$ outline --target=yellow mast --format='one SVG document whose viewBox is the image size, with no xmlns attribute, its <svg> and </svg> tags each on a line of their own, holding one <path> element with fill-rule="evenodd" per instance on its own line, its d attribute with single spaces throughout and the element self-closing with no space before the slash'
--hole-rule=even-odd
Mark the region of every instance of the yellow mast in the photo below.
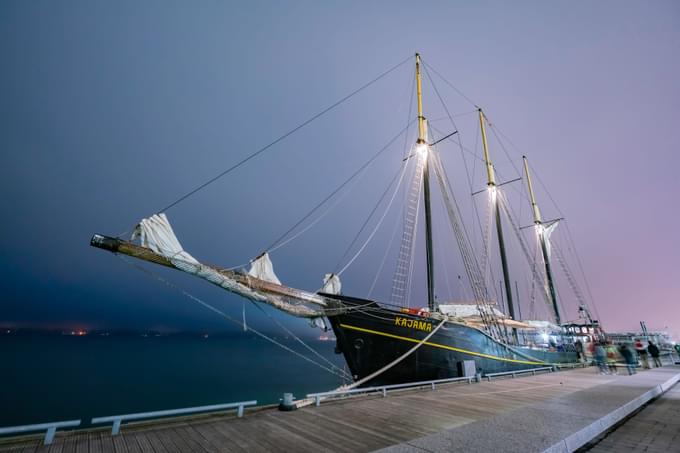
<svg viewBox="0 0 680 453">
<path fill-rule="evenodd" d="M 532 180 L 529 172 L 527 156 L 523 156 L 523 162 L 525 173 L 527 180 L 528 189 L 533 213 L 534 223 L 538 225 L 542 223 L 541 215 L 534 195 Z"/>
<path fill-rule="evenodd" d="M 417 151 L 423 154 L 418 157 L 424 159 L 423 174 L 423 187 L 425 218 L 425 235 L 426 245 L 427 279 L 428 306 L 431 311 L 436 310 L 436 304 L 434 286 L 434 264 L 432 235 L 430 194 L 429 173 L 429 146 L 426 140 L 426 131 L 425 118 L 423 114 L 422 97 L 422 89 L 420 65 L 420 55 L 416 52 L 416 73 L 417 95 L 418 119 L 418 138 L 416 144 Z"/>
<path fill-rule="evenodd" d="M 534 195 L 533 186 L 529 170 L 527 157 L 523 156 L 524 169 L 527 180 L 527 184 L 533 212 L 534 222 L 543 257 L 549 293 L 555 314 L 556 324 L 560 325 L 561 321 L 560 312 L 558 306 L 554 281 L 552 273 L 547 244 L 547 239 L 540 212 Z"/>
<path fill-rule="evenodd" d="M 511 282 L 505 249 L 501 218 L 496 189 L 495 173 L 490 159 L 485 126 L 486 119 L 481 107 L 478 111 L 482 140 L 484 157 L 487 173 L 487 185 L 490 191 L 489 196 L 492 197 L 493 208 L 495 212 L 495 217 L 502 269 L 504 280 L 504 285 L 509 314 L 512 319 L 517 319 L 514 306 Z M 517 341 L 516 329 L 513 327 L 513 339 Z"/>
<path fill-rule="evenodd" d="M 481 133 L 482 139 L 484 158 L 487 172 L 488 186 L 492 187 L 496 185 L 494 172 L 492 164 L 489 155 L 487 139 L 485 127 L 485 117 L 481 108 L 478 109 L 478 110 Z"/>
<path fill-rule="evenodd" d="M 417 95 L 418 121 L 418 135 L 417 144 L 422 144 L 426 143 L 425 138 L 426 134 L 425 129 L 425 117 L 423 116 L 422 93 L 422 88 L 420 66 L 420 55 L 416 52 L 416 73 Z"/>
</svg>

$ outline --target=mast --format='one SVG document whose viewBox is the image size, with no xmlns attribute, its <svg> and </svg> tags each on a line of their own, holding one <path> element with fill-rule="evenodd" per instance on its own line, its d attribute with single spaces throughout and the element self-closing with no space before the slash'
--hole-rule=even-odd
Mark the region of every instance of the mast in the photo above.
<svg viewBox="0 0 680 453">
<path fill-rule="evenodd" d="M 432 239 L 431 210 L 430 195 L 429 170 L 428 153 L 429 155 L 429 147 L 426 141 L 426 134 L 425 117 L 423 116 L 422 97 L 422 90 L 420 66 L 420 55 L 416 52 L 416 73 L 417 95 L 418 119 L 418 138 L 416 144 L 416 151 L 421 154 L 424 160 L 423 175 L 425 218 L 426 262 L 427 260 L 427 283 L 428 305 L 430 311 L 434 311 L 436 307 L 434 288 L 434 261 Z"/>
<path fill-rule="evenodd" d="M 484 157 L 487 173 L 487 186 L 492 200 L 495 217 L 496 227 L 502 267 L 505 291 L 507 299 L 509 314 L 512 319 L 517 319 L 516 316 L 512 293 L 511 282 L 507 261 L 500 211 L 497 198 L 497 190 L 495 176 L 492 164 L 489 155 L 488 146 L 485 128 L 485 117 L 481 108 L 478 109 L 482 140 Z M 514 337 L 517 330 L 513 328 Z"/>
<path fill-rule="evenodd" d="M 561 317 L 559 311 L 553 277 L 548 252 L 544 228 L 540 212 L 535 197 L 531 177 L 529 171 L 527 156 L 523 156 L 523 162 L 533 214 L 534 221 L 538 238 L 540 243 L 551 300 L 553 306 L 556 322 L 559 325 L 561 321 Z"/>
</svg>

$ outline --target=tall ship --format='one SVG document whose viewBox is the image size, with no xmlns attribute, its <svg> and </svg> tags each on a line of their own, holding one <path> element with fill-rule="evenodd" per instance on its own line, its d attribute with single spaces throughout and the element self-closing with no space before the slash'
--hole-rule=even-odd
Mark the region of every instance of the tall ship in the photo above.
<svg viewBox="0 0 680 453">
<path fill-rule="evenodd" d="M 435 127 L 426 118 L 423 105 L 421 56 L 416 53 L 414 85 L 417 109 L 410 123 L 418 135 L 406 151 L 399 171 L 381 199 L 386 214 L 400 192 L 404 202 L 400 216 L 401 239 L 396 256 L 389 300 L 382 301 L 343 294 L 340 275 L 356 256 L 339 272 L 326 274 L 319 291 L 302 290 L 283 284 L 274 272 L 269 249 L 241 268 L 225 268 L 202 262 L 184 250 L 163 210 L 139 222 L 129 239 L 96 234 L 89 241 L 93 247 L 178 270 L 196 276 L 259 305 L 266 304 L 295 317 L 305 318 L 325 330 L 332 330 L 337 340 L 336 352 L 342 353 L 347 362 L 349 386 L 369 386 L 449 378 L 476 373 L 484 374 L 580 362 L 585 343 L 599 334 L 599 324 L 592 317 L 582 295 L 578 298 L 578 320 L 565 321 L 558 299 L 550 236 L 560 219 L 545 221 L 538 207 L 527 158 L 523 157 L 523 175 L 516 181 L 499 182 L 490 154 L 487 136 L 488 120 L 482 108 L 475 107 L 487 186 L 471 196 L 486 198 L 487 224 L 479 227 L 485 240 L 481 251 L 475 249 L 448 176 L 440 158 L 442 143 L 453 140 L 459 130 L 434 134 Z M 512 229 L 520 245 L 518 249 L 526 260 L 531 285 L 549 315 L 539 320 L 522 315 L 517 284 L 513 285 L 504 226 Z M 442 207 L 438 221 L 447 225 L 461 263 L 461 275 L 435 269 L 436 254 L 452 254 L 434 243 L 435 204 Z M 526 191 L 533 224 L 520 227 L 503 193 L 504 184 L 521 184 Z M 437 296 L 437 278 L 458 281 L 467 299 L 447 304 Z M 502 276 L 497 289 L 490 276 L 491 253 L 497 257 Z M 361 228 L 367 237 L 357 253 L 361 253 L 386 218 L 376 216 L 374 230 Z M 421 273 L 425 278 L 425 294 L 413 296 L 414 280 Z M 425 272 L 417 268 L 416 251 L 424 250 Z M 228 172 L 224 172 L 183 197 L 181 201 Z M 184 294 L 214 311 L 220 311 L 189 294 Z M 533 232 L 534 244 L 526 239 L 523 229 Z M 309 213 L 314 213 L 334 195 L 335 191 Z M 300 221 L 290 231 L 305 232 Z M 567 279 L 576 286 L 574 275 L 567 273 Z M 498 243 L 491 248 L 492 231 Z"/>
</svg>

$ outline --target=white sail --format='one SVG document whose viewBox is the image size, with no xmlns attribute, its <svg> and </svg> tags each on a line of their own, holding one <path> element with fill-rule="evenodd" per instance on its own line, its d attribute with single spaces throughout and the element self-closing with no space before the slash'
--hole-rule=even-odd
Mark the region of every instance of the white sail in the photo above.
<svg viewBox="0 0 680 453">
<path fill-rule="evenodd" d="M 545 243 L 548 257 L 549 261 L 551 258 L 551 248 L 550 237 L 551 235 L 558 225 L 558 221 L 554 221 L 554 222 L 550 224 L 550 225 L 543 228 L 542 232 Z"/>
<path fill-rule="evenodd" d="M 282 284 L 274 272 L 272 263 L 269 257 L 268 253 L 265 252 L 256 259 L 252 261 L 250 271 L 249 269 L 248 274 L 259 279 L 278 284 Z"/>
<path fill-rule="evenodd" d="M 341 282 L 339 277 L 335 274 L 326 274 L 324 278 L 324 284 L 321 290 L 321 292 L 329 294 L 337 295 L 341 293 Z"/>
<path fill-rule="evenodd" d="M 266 253 L 254 260 L 248 274 L 230 270 L 218 269 L 200 262 L 182 248 L 165 214 L 161 213 L 141 221 L 134 231 L 132 239 L 139 238 L 141 247 L 165 258 L 176 268 L 185 272 L 202 278 L 222 288 L 254 301 L 263 302 L 296 316 L 312 318 L 326 315 L 324 310 L 305 305 L 309 304 L 324 307 L 328 306 L 327 299 L 317 294 L 284 286 L 275 275 L 271 261 Z M 339 290 L 339 278 L 337 282 Z"/>
</svg>

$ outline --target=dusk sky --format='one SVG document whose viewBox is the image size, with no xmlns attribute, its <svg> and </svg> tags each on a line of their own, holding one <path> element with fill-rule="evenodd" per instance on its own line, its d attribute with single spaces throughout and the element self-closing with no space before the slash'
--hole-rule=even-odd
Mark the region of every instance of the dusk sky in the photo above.
<svg viewBox="0 0 680 453">
<path fill-rule="evenodd" d="M 0 2 L 0 205 L 0 325 L 63 327 L 220 330 L 234 327 L 112 255 L 88 246 L 92 233 L 116 235 L 131 231 L 136 223 L 273 140 L 415 52 L 486 112 L 494 125 L 511 140 L 510 158 L 491 140 L 499 175 L 512 179 L 524 153 L 546 187 L 536 181 L 539 201 L 546 218 L 565 216 L 583 264 L 597 310 L 606 331 L 637 329 L 642 319 L 650 329 L 667 329 L 680 336 L 680 215 L 676 177 L 680 164 L 680 8 L 678 1 L 450 2 L 351 2 L 7 1 Z M 336 187 L 407 124 L 414 65 L 409 61 L 367 90 L 167 212 L 184 247 L 197 258 L 226 267 L 249 262 Z M 350 242 L 401 163 L 405 143 L 402 136 L 325 219 L 298 239 L 271 254 L 277 274 L 287 285 L 318 290 L 323 274 L 334 271 Z M 345 294 L 366 297 L 393 228 L 380 229 L 376 242 L 342 277 Z M 240 317 L 242 300 L 178 272 L 153 270 L 236 317 Z M 477 152 L 474 106 L 432 74 L 451 113 L 458 116 L 462 143 Z M 448 172 L 469 199 L 469 188 L 456 146 L 441 151 Z M 445 115 L 429 83 L 425 84 L 426 115 L 433 120 Z M 389 262 L 374 297 L 386 294 L 394 262 Z M 248 302 L 248 312 L 258 326 L 267 323 Z M 477 163 L 474 186 L 483 189 L 483 176 Z M 435 121 L 442 133 L 451 132 L 451 124 Z M 304 328 L 304 321 L 286 318 L 289 326 Z M 530 208 L 523 206 L 523 226 Z"/>
</svg>

